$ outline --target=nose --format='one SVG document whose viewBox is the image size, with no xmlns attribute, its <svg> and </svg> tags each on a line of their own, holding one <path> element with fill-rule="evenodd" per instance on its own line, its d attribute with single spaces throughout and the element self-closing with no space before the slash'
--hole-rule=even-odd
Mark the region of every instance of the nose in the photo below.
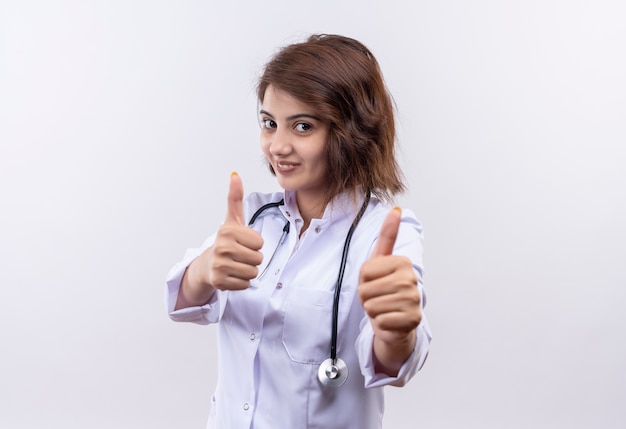
<svg viewBox="0 0 626 429">
<path fill-rule="evenodd" d="M 277 157 L 283 156 L 289 154 L 292 148 L 291 144 L 290 135 L 287 129 L 279 127 L 272 135 L 270 139 L 269 146 L 269 150 L 271 154 Z"/>
</svg>

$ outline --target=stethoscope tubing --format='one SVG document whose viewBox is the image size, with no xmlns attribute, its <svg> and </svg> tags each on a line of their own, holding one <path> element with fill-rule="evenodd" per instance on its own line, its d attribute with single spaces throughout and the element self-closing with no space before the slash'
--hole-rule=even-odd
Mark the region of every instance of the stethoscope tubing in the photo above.
<svg viewBox="0 0 626 429">
<path fill-rule="evenodd" d="M 267 271 L 276 255 L 279 248 L 282 244 L 290 229 L 290 225 L 289 221 L 286 221 L 283 231 L 278 243 L 271 256 L 263 271 L 259 274 L 257 278 L 258 280 L 262 279 Z M 247 226 L 251 227 L 259 216 L 266 210 L 274 207 L 278 207 L 284 204 L 284 199 L 279 200 L 281 201 L 275 202 L 271 202 L 266 204 L 262 206 L 254 213 L 249 222 Z"/>
<path fill-rule="evenodd" d="M 370 200 L 371 195 L 369 191 L 365 194 L 365 199 L 351 226 L 345 239 L 341 262 L 337 280 L 335 287 L 333 304 L 330 357 L 334 363 L 336 361 L 338 322 L 338 315 L 340 296 L 343 278 L 347 261 L 347 257 L 352 236 L 356 228 L 367 208 Z"/>
<path fill-rule="evenodd" d="M 372 194 L 367 190 L 363 203 L 350 227 L 345 240 L 339 269 L 334 291 L 331 333 L 330 358 L 321 363 L 318 373 L 318 377 L 322 385 L 329 387 L 339 387 L 344 383 L 347 377 L 348 368 L 342 360 L 337 358 L 338 324 L 339 303 L 342 284 L 351 240 L 355 230 L 367 208 Z M 280 239 L 263 271 L 257 278 L 261 279 L 267 271 L 290 229 L 290 222 L 287 220 Z M 284 205 L 284 198 L 277 202 L 272 202 L 265 204 L 255 211 L 247 225 L 251 227 L 259 216 L 268 209 Z"/>
</svg>

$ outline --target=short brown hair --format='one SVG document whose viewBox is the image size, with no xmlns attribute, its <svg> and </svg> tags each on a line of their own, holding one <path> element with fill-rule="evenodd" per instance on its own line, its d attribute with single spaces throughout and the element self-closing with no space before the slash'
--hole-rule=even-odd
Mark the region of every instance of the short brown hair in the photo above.
<svg viewBox="0 0 626 429">
<path fill-rule="evenodd" d="M 271 85 L 314 107 L 321 119 L 329 123 L 329 140 L 327 146 L 328 179 L 327 202 L 343 191 L 367 190 L 381 199 L 391 201 L 394 195 L 405 190 L 401 172 L 395 157 L 395 131 L 394 108 L 391 97 L 387 89 L 378 63 L 368 48 L 358 41 L 344 36 L 323 34 L 310 36 L 305 42 L 293 44 L 280 49 L 266 65 L 257 87 L 258 98 L 262 103 L 267 87 Z M 270 170 L 275 174 L 270 164 Z"/>
</svg>

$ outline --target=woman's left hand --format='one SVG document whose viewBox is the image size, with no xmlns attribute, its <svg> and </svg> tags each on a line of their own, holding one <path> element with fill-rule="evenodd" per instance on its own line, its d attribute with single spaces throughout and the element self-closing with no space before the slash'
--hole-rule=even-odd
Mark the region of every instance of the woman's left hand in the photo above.
<svg viewBox="0 0 626 429">
<path fill-rule="evenodd" d="M 416 337 L 415 330 L 421 320 L 421 296 L 417 286 L 418 280 L 410 260 L 405 257 L 392 255 L 401 219 L 401 210 L 395 207 L 387 216 L 382 225 L 379 238 L 370 258 L 361 267 L 358 292 L 361 303 L 371 322 L 374 333 L 374 352 L 377 362 L 388 375 L 396 375 L 401 366 L 411 353 L 415 345 Z"/>
</svg>

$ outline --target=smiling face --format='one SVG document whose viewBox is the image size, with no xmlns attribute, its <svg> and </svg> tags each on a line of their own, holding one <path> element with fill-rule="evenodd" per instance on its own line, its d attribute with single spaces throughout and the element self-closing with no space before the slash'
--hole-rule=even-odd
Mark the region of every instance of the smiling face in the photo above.
<svg viewBox="0 0 626 429">
<path fill-rule="evenodd" d="M 262 128 L 260 138 L 262 150 L 273 169 L 280 185 L 283 189 L 295 191 L 298 204 L 302 210 L 302 205 L 310 205 L 324 199 L 327 180 L 326 146 L 328 140 L 329 128 L 328 124 L 321 120 L 312 107 L 296 99 L 289 94 L 270 85 L 266 89 L 260 112 L 260 119 Z"/>
</svg>

